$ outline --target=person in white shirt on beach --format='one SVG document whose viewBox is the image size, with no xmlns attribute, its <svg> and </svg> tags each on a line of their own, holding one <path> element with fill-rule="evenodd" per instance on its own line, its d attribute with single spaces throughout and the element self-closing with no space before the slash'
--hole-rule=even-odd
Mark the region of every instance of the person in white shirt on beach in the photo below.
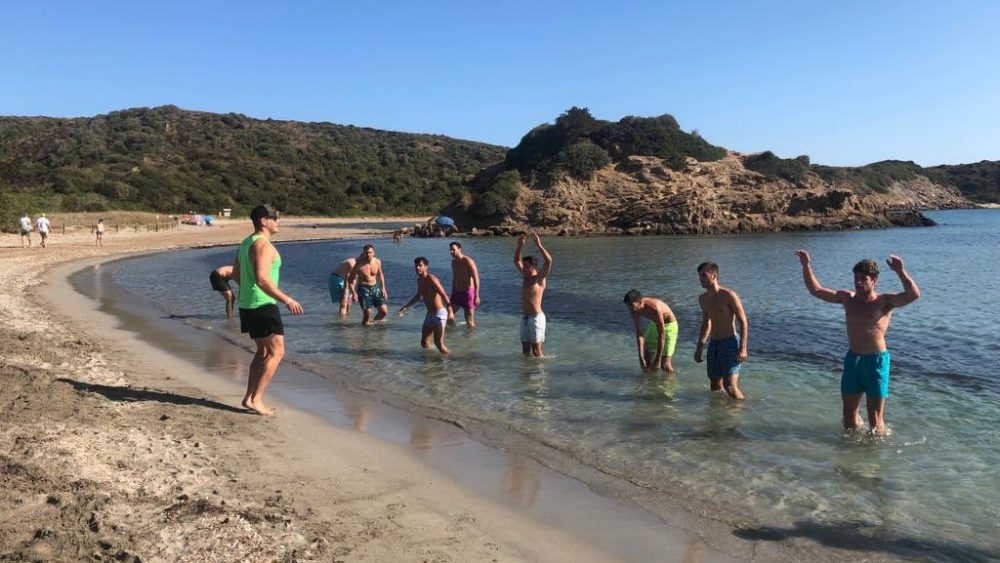
<svg viewBox="0 0 1000 563">
<path fill-rule="evenodd" d="M 31 247 L 32 245 L 31 240 L 32 220 L 26 212 L 19 220 L 19 228 L 22 247 L 26 246 Z M 25 246 L 25 240 L 27 243 Z"/>
<path fill-rule="evenodd" d="M 36 228 L 39 234 L 41 239 L 40 243 L 42 248 L 46 247 L 47 240 L 50 229 L 50 223 L 43 212 L 36 222 Z"/>
</svg>

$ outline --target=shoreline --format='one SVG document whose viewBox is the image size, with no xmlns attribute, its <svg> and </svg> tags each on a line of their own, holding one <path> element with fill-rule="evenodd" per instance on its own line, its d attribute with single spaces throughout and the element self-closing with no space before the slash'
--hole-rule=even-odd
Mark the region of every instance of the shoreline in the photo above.
<svg viewBox="0 0 1000 563">
<path fill-rule="evenodd" d="M 615 558 L 576 537 L 548 528 L 466 490 L 399 447 L 288 408 L 276 419 L 255 418 L 232 407 L 242 393 L 241 384 L 206 376 L 200 366 L 159 351 L 116 328 L 117 321 L 86 307 L 86 297 L 70 295 L 56 283 L 71 271 L 137 252 L 187 248 L 207 244 L 237 244 L 247 226 L 228 232 L 214 231 L 209 241 L 197 227 L 182 233 L 115 235 L 101 248 L 90 247 L 88 234 L 51 237 L 49 249 L 1 249 L 4 312 L 9 320 L 0 333 L 4 354 L 0 372 L 5 381 L 0 399 L 11 405 L 1 416 L 5 487 L 0 502 L 8 516 L 0 526 L 0 544 L 5 554 L 19 558 L 67 559 L 134 558 L 156 561 L 242 561 L 360 559 L 447 560 L 609 560 Z M 314 229 L 309 240 L 368 234 Z M 70 312 L 57 309 L 49 299 L 63 299 Z"/>
</svg>

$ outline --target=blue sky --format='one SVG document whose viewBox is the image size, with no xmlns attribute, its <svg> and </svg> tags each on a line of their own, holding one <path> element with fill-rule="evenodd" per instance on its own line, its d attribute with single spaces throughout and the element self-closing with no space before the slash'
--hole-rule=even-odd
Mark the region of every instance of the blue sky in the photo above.
<svg viewBox="0 0 1000 563">
<path fill-rule="evenodd" d="M 696 129 L 710 142 L 740 151 L 772 150 L 785 158 L 807 153 L 816 164 L 857 165 L 885 159 L 913 160 L 923 165 L 1000 160 L 1000 2 L 861 1 L 713 2 L 474 2 L 185 2 L 37 2 L 4 2 L 0 38 L 3 61 L 0 83 L 0 115 L 88 116 L 131 107 L 173 104 L 186 109 L 242 113 L 253 117 L 331 122 L 391 130 L 430 133 L 512 146 L 532 127 L 552 120 L 571 106 L 588 107 L 598 119 L 617 120 L 626 115 L 674 115 L 686 130 Z"/>
</svg>

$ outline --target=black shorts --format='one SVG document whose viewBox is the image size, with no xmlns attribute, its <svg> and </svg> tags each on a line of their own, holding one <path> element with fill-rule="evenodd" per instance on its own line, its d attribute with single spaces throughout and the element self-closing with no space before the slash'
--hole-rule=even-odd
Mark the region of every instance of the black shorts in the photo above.
<svg viewBox="0 0 1000 563">
<path fill-rule="evenodd" d="M 228 280 L 224 280 L 221 275 L 214 271 L 210 275 L 210 282 L 213 290 L 220 292 L 230 291 L 232 290 L 229 284 Z"/>
<path fill-rule="evenodd" d="M 252 309 L 246 309 L 240 308 L 239 311 L 242 333 L 249 333 L 250 337 L 254 339 L 266 337 L 272 335 L 283 335 L 283 325 L 279 308 L 276 304 L 272 304 Z"/>
</svg>

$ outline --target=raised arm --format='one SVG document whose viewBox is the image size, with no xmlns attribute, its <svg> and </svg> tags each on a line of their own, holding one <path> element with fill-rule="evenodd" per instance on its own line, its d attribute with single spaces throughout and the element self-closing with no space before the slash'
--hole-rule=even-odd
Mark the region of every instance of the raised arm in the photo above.
<svg viewBox="0 0 1000 563">
<path fill-rule="evenodd" d="M 902 259 L 892 254 L 887 261 L 889 266 L 898 276 L 905 290 L 901 293 L 887 294 L 886 299 L 895 307 L 902 307 L 916 301 L 920 296 L 920 291 L 915 282 L 905 270 Z"/>
<path fill-rule="evenodd" d="M 552 262 L 552 257 L 548 251 L 543 247 L 539 236 L 535 233 L 534 240 L 536 245 L 545 262 L 539 272 L 539 279 L 544 278 L 548 275 L 551 270 Z"/>
<path fill-rule="evenodd" d="M 812 270 L 811 265 L 811 260 L 809 254 L 803 250 L 798 250 L 795 254 L 799 258 L 802 268 L 803 279 L 806 287 L 810 294 L 824 301 L 831 303 L 842 303 L 841 298 L 837 291 L 822 287 Z"/>
<path fill-rule="evenodd" d="M 517 270 L 520 272 L 523 270 L 523 265 L 521 259 L 521 255 L 524 243 L 525 238 L 525 234 L 518 234 L 517 241 L 514 253 L 514 264 Z"/>
</svg>

